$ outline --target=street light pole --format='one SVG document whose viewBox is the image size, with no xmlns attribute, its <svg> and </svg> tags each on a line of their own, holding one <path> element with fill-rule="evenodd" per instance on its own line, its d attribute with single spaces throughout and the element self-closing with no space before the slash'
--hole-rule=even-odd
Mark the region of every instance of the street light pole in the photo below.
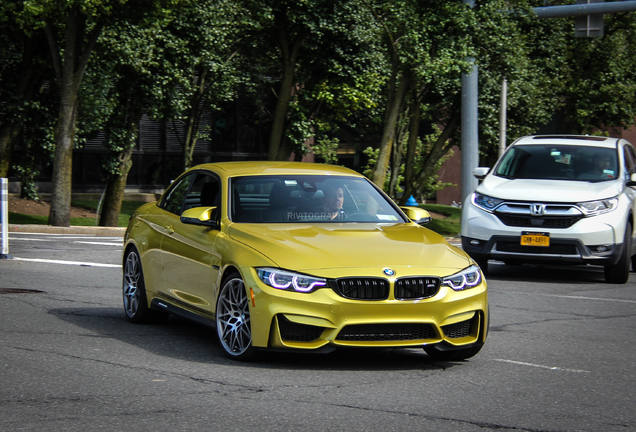
<svg viewBox="0 0 636 432">
<path fill-rule="evenodd" d="M 474 169 L 478 166 L 479 161 L 478 116 L 478 68 L 473 57 L 466 60 L 472 65 L 470 73 L 463 73 L 461 80 L 462 88 L 461 119 L 461 162 L 462 166 L 461 175 L 461 193 L 462 203 L 466 202 L 469 195 L 474 191 L 478 184 L 477 180 L 472 174 Z M 463 3 L 468 5 L 472 9 L 474 6 L 474 0 L 463 0 Z"/>
</svg>

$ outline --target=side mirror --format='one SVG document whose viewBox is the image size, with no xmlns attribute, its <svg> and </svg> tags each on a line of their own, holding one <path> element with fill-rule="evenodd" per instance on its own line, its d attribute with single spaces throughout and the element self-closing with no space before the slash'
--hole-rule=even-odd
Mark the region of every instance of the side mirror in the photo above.
<svg viewBox="0 0 636 432">
<path fill-rule="evenodd" d="M 483 180 L 488 173 L 489 173 L 490 169 L 489 167 L 478 167 L 473 170 L 473 176 L 479 180 Z"/>
<path fill-rule="evenodd" d="M 218 207 L 195 207 L 186 210 L 181 214 L 180 221 L 185 224 L 189 224 L 194 225 L 210 227 L 217 228 L 217 223 L 215 219 L 215 215 Z"/>
<path fill-rule="evenodd" d="M 417 207 L 400 207 L 401 209 L 411 221 L 419 225 L 423 225 L 431 221 L 431 217 L 428 211 Z"/>
<path fill-rule="evenodd" d="M 632 173 L 630 176 L 630 177 L 626 184 L 627 187 L 632 187 L 636 186 L 636 173 Z"/>
</svg>

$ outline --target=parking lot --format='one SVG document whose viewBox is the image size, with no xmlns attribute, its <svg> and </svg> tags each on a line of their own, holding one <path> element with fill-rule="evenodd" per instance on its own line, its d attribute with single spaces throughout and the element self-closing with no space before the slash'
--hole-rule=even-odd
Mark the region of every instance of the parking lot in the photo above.
<svg viewBox="0 0 636 432">
<path fill-rule="evenodd" d="M 465 362 L 434 362 L 421 349 L 341 350 L 325 355 L 271 352 L 255 363 L 237 363 L 225 358 L 211 330 L 176 318 L 163 325 L 133 325 L 126 321 L 121 304 L 121 237 L 62 234 L 10 233 L 11 260 L 0 261 L 0 431 L 48 430 L 53 431 L 120 430 L 298 430 L 469 431 L 498 430 L 533 431 L 636 431 L 636 414 L 633 409 L 634 398 L 636 275 L 625 285 L 604 284 L 602 268 L 509 266 L 491 261 L 488 281 L 491 312 L 490 336 L 482 352 Z"/>
</svg>

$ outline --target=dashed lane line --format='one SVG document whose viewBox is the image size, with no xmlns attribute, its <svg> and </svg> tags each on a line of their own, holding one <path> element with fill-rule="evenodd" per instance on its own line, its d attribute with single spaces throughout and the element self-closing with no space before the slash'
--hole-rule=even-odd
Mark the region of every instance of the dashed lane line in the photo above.
<svg viewBox="0 0 636 432">
<path fill-rule="evenodd" d="M 496 361 L 514 364 L 519 365 L 532 367 L 550 370 L 567 372 L 580 373 L 590 373 L 590 371 L 565 368 L 553 366 L 542 365 L 525 362 L 509 360 L 505 359 L 493 359 Z"/>
<path fill-rule="evenodd" d="M 13 260 L 23 261 L 30 262 L 36 262 L 53 264 L 81 266 L 94 267 L 121 268 L 121 265 L 117 264 L 91 263 L 93 262 L 66 261 L 62 260 L 39 259 L 31 258 L 25 258 L 13 257 Z"/>
<path fill-rule="evenodd" d="M 123 242 L 117 243 L 99 242 L 81 241 L 74 241 L 73 243 L 85 244 L 100 245 L 113 246 L 117 246 L 121 247 L 123 246 Z"/>
</svg>

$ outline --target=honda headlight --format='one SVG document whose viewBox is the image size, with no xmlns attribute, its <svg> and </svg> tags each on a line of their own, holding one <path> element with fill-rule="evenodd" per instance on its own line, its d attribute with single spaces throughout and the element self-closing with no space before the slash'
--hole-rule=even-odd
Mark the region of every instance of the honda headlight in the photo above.
<svg viewBox="0 0 636 432">
<path fill-rule="evenodd" d="M 275 268 L 258 268 L 256 270 L 260 280 L 267 285 L 277 289 L 284 290 L 295 291 L 304 293 L 308 293 L 327 285 L 326 279 L 318 278 L 293 272 L 283 270 Z"/>
<path fill-rule="evenodd" d="M 456 291 L 460 291 L 474 287 L 480 283 L 482 278 L 479 267 L 475 265 L 471 265 L 471 266 L 461 271 L 450 276 L 444 277 L 441 282 Z"/>
<path fill-rule="evenodd" d="M 618 206 L 618 200 L 617 196 L 612 198 L 578 203 L 577 205 L 581 208 L 586 216 L 594 216 L 609 212 L 613 210 Z"/>
<path fill-rule="evenodd" d="M 473 193 L 472 197 L 472 201 L 474 205 L 485 210 L 490 212 L 493 210 L 503 202 L 503 200 L 487 196 L 480 193 Z"/>
</svg>

